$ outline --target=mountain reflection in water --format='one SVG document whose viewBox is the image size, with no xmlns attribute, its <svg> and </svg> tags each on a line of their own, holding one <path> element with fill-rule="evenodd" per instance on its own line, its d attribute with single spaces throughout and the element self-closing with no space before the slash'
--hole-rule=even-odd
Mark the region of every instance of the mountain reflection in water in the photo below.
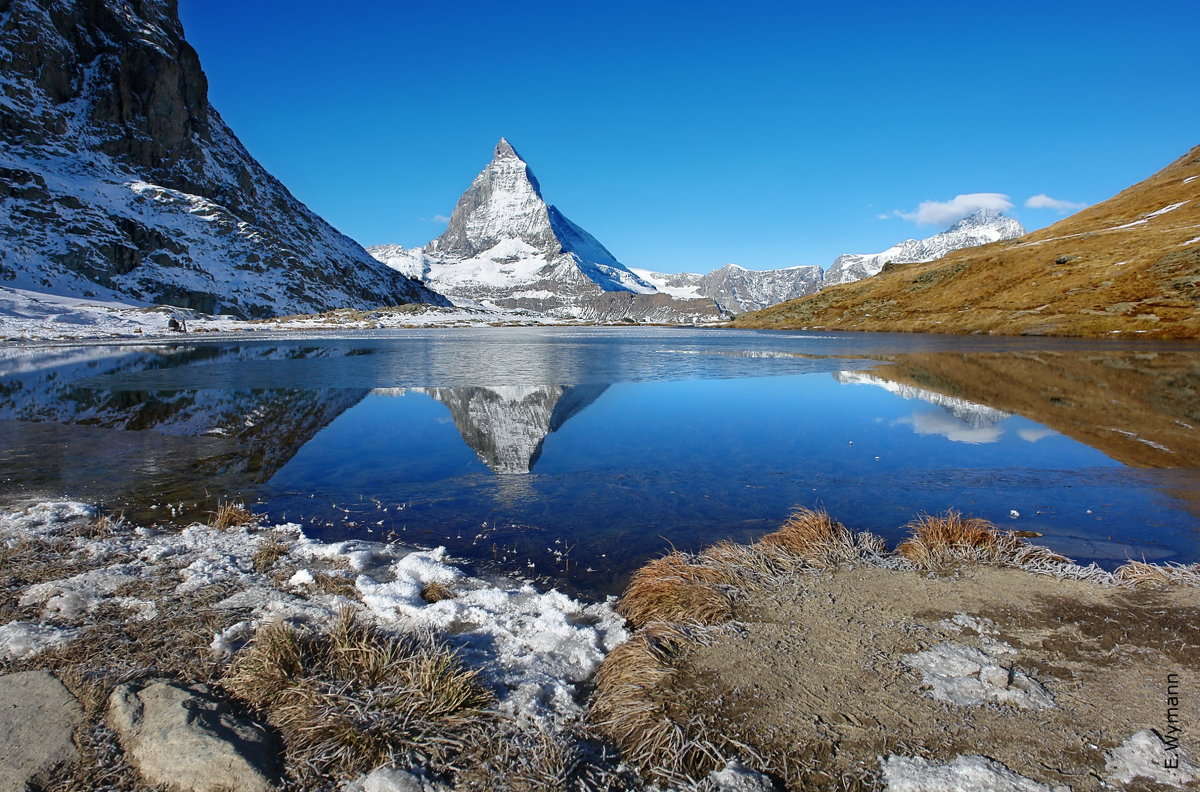
<svg viewBox="0 0 1200 792">
<path fill-rule="evenodd" d="M 1200 354 L 1176 345 L 1104 346 L 1039 339 L 972 340 L 694 331 L 428 332 L 349 339 L 0 349 L 0 497 L 9 504 L 47 496 L 99 500 L 144 519 L 201 519 L 219 497 L 245 498 L 272 519 L 293 519 L 324 538 L 393 536 L 537 574 L 582 590 L 613 591 L 629 570 L 671 544 L 689 549 L 723 538 L 751 539 L 776 526 L 794 506 L 822 506 L 854 528 L 897 539 L 916 512 L 958 508 L 1008 526 L 1044 533 L 1047 545 L 1078 558 L 1112 564 L 1126 557 L 1187 561 L 1200 558 L 1195 527 L 1200 516 Z"/>
</svg>

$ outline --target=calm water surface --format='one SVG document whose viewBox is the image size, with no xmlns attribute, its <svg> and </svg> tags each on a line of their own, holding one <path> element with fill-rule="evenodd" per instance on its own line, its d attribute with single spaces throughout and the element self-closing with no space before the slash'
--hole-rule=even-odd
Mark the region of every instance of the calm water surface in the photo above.
<svg viewBox="0 0 1200 792">
<path fill-rule="evenodd" d="M 320 538 L 392 538 L 424 545 L 444 544 L 457 556 L 592 593 L 614 592 L 633 568 L 668 547 L 697 548 L 719 539 L 749 540 L 775 528 L 795 506 L 822 506 L 849 526 L 897 540 L 915 514 L 956 508 L 1008 527 L 1043 533 L 1042 542 L 1075 558 L 1112 566 L 1130 557 L 1177 561 L 1200 560 L 1200 398 L 1200 347 L 1193 345 L 650 329 L 507 329 L 400 331 L 336 338 L 228 339 L 167 344 L 0 348 L 0 498 L 10 504 L 43 497 L 88 498 L 151 520 L 184 520 L 211 508 L 215 497 L 242 497 L 275 520 L 295 521 Z"/>
</svg>

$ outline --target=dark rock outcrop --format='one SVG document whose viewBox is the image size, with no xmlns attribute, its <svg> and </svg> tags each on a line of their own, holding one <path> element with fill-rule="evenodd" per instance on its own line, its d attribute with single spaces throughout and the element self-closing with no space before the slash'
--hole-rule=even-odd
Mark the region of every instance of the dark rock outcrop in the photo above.
<svg viewBox="0 0 1200 792">
<path fill-rule="evenodd" d="M 411 302 L 448 303 L 427 287 L 377 264 L 362 248 L 310 211 L 248 153 L 208 101 L 207 82 L 195 50 L 185 40 L 174 0 L 0 0 L 0 242 L 0 285 L 68 295 L 160 303 L 253 316 L 320 311 L 338 307 L 366 308 Z"/>
</svg>

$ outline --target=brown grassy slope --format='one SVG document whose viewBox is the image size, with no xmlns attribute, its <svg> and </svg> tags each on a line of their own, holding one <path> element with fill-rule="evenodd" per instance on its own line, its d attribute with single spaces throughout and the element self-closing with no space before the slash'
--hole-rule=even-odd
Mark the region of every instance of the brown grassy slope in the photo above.
<svg viewBox="0 0 1200 792">
<path fill-rule="evenodd" d="M 879 275 L 741 316 L 732 325 L 745 328 L 796 328 L 881 331 L 1097 336 L 1115 331 L 1173 338 L 1200 336 L 1200 149 L 1199 145 L 1166 168 L 1112 198 L 1019 239 L 954 252 L 934 262 L 894 265 Z M 1182 202 L 1177 209 L 1150 218 L 1149 214 Z"/>
</svg>

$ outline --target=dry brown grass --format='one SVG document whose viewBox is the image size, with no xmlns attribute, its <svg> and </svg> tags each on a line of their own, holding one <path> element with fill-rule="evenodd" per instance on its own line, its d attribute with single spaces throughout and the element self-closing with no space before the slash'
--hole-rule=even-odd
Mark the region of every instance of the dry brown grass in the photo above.
<svg viewBox="0 0 1200 792">
<path fill-rule="evenodd" d="M 1114 577 L 1123 584 L 1133 587 L 1165 587 L 1173 585 L 1200 586 L 1200 564 L 1181 565 L 1177 564 L 1154 564 L 1141 561 L 1131 560 L 1114 570 Z"/>
<path fill-rule="evenodd" d="M 673 551 L 662 557 L 651 561 L 635 572 L 616 609 L 637 628 L 655 621 L 679 622 L 686 621 L 704 624 L 718 624 L 732 617 L 732 602 L 727 589 L 730 579 L 728 571 L 721 565 L 695 563 L 692 557 L 678 551 Z"/>
<path fill-rule="evenodd" d="M 678 672 L 674 663 L 695 637 L 680 625 L 657 622 L 639 631 L 630 640 L 614 649 L 606 658 L 596 675 L 596 689 L 591 703 L 590 718 L 598 731 L 613 742 L 625 760 L 654 780 L 675 783 L 701 777 L 724 763 L 725 756 L 720 735 L 713 734 L 689 714 L 670 684 Z"/>
<path fill-rule="evenodd" d="M 302 783 L 349 778 L 384 764 L 415 761 L 434 768 L 447 769 L 489 721 L 490 694 L 477 682 L 477 672 L 465 669 L 451 650 L 427 633 L 393 635 L 359 620 L 346 608 L 325 633 L 305 630 L 281 622 L 262 627 L 249 646 L 237 657 L 221 683 L 228 691 L 262 712 L 284 737 L 286 765 L 291 776 Z"/>
<path fill-rule="evenodd" d="M 289 550 L 289 544 L 276 537 L 271 536 L 264 539 L 259 545 L 252 557 L 253 570 L 261 574 L 267 573 L 275 564 L 278 560 L 286 556 Z"/>
<path fill-rule="evenodd" d="M 855 534 L 822 510 L 802 508 L 795 511 L 780 528 L 759 540 L 764 547 L 775 548 L 801 559 L 812 566 L 829 567 L 861 560 L 864 556 L 880 554 L 884 549 L 883 541 L 869 534 Z"/>
<path fill-rule="evenodd" d="M 257 516 L 249 510 L 243 504 L 223 501 L 218 504 L 216 511 L 212 513 L 212 518 L 209 525 L 221 531 L 225 531 L 231 528 L 246 525 L 251 525 L 257 522 Z"/>
<path fill-rule="evenodd" d="M 424 584 L 421 594 L 422 599 L 428 603 L 434 603 L 449 599 L 457 598 L 457 594 L 450 588 L 444 584 L 436 581 L 431 581 Z"/>
<path fill-rule="evenodd" d="M 994 563 L 1018 566 L 1068 563 L 1068 559 L 1045 548 L 1028 544 L 1010 532 L 1001 531 L 992 523 L 982 518 L 964 517 L 960 512 L 950 510 L 943 515 L 921 515 L 906 526 L 913 536 L 897 546 L 897 554 L 924 570 L 937 570 L 963 563 Z"/>
</svg>

